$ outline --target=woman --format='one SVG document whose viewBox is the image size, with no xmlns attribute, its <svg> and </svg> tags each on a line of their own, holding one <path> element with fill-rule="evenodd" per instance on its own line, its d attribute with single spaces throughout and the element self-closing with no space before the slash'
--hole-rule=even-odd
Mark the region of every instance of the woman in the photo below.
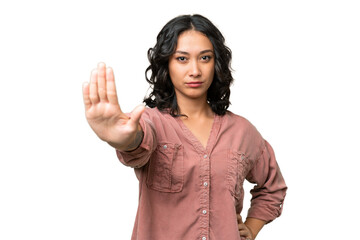
<svg viewBox="0 0 360 240">
<path fill-rule="evenodd" d="M 100 63 L 97 69 L 92 72 L 90 83 L 83 84 L 83 93 L 87 119 L 95 134 L 115 148 L 119 159 L 124 164 L 134 168 L 139 182 L 139 204 L 132 239 L 148 240 L 191 239 L 211 240 L 218 239 L 254 239 L 263 226 L 281 214 L 283 202 L 287 188 L 275 159 L 273 150 L 249 121 L 228 111 L 230 92 L 229 87 L 233 80 L 230 69 L 231 51 L 224 44 L 224 38 L 218 29 L 205 17 L 198 15 L 185 15 L 174 18 L 166 24 L 157 37 L 157 43 L 148 53 L 150 64 L 145 73 L 151 72 L 150 78 L 146 77 L 152 88 L 152 92 L 144 101 L 149 108 L 138 107 L 130 114 L 123 113 L 118 103 L 112 68 L 106 68 L 104 63 Z M 244 179 L 257 184 L 251 192 L 253 196 L 246 221 L 243 223 L 240 215 L 243 204 L 243 183 Z"/>
</svg>

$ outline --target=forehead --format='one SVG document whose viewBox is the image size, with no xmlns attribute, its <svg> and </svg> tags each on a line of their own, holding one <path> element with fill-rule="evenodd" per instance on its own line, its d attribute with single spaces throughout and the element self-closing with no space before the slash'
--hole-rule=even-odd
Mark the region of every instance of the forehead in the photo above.
<svg viewBox="0 0 360 240">
<path fill-rule="evenodd" d="M 178 38 L 176 49 L 177 50 L 185 51 L 190 53 L 193 52 L 199 52 L 205 50 L 213 50 L 213 46 L 211 42 L 208 37 L 204 34 L 198 31 L 194 30 L 189 30 L 180 34 Z"/>
</svg>

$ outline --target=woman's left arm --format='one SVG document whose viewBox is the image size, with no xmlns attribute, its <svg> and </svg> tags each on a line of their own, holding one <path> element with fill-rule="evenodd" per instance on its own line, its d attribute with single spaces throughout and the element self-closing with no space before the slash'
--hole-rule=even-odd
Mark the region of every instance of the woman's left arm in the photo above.
<svg viewBox="0 0 360 240">
<path fill-rule="evenodd" d="M 259 232 L 266 223 L 267 222 L 254 218 L 247 218 L 244 224 L 242 221 L 242 219 L 240 214 L 238 214 L 237 217 L 239 232 L 242 240 L 243 239 L 250 240 L 254 240 Z"/>
<path fill-rule="evenodd" d="M 247 218 L 244 224 L 247 226 L 252 234 L 253 239 L 252 240 L 256 238 L 257 235 L 262 228 L 266 223 L 265 221 L 258 219 L 248 217 L 250 218 Z"/>
<path fill-rule="evenodd" d="M 264 145 L 260 156 L 246 178 L 250 182 L 257 185 L 251 190 L 252 197 L 251 202 L 251 206 L 248 212 L 246 223 L 250 226 L 251 230 L 257 231 L 260 230 L 263 225 L 270 222 L 281 215 L 283 203 L 286 194 L 287 188 L 279 167 L 276 160 L 274 152 L 269 143 L 264 140 Z"/>
</svg>

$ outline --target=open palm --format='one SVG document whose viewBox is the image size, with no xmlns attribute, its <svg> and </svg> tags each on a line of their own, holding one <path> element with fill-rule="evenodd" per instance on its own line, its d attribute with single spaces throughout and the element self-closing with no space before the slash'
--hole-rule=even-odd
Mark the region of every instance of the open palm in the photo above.
<svg viewBox="0 0 360 240">
<path fill-rule="evenodd" d="M 128 147 L 134 140 L 136 133 L 139 129 L 139 120 L 144 109 L 144 107 L 142 106 L 135 108 L 133 112 L 129 116 L 122 112 L 118 101 L 115 84 L 113 70 L 110 68 L 106 68 L 105 63 L 99 63 L 97 69 L 92 70 L 90 82 L 84 83 L 83 88 L 83 96 L 85 107 L 85 112 L 88 123 L 99 138 L 120 150 L 127 150 Z"/>
</svg>

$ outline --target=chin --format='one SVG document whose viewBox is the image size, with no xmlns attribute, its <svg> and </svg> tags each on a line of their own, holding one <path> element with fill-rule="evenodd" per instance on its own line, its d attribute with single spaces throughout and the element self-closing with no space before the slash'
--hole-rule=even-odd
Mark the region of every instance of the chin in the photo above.
<svg viewBox="0 0 360 240">
<path fill-rule="evenodd" d="M 187 97 L 191 99 L 196 100 L 204 98 L 206 99 L 206 94 L 205 96 L 202 94 L 189 94 Z"/>
</svg>

